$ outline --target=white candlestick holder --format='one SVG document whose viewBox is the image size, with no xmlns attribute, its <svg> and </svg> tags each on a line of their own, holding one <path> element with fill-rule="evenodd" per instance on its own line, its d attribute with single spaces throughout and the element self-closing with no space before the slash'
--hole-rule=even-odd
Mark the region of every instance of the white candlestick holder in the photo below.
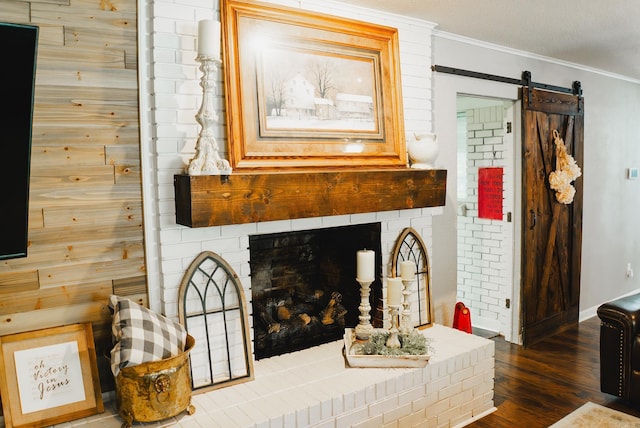
<svg viewBox="0 0 640 428">
<path fill-rule="evenodd" d="M 227 175 L 231 174 L 232 169 L 228 161 L 219 156 L 217 142 L 214 136 L 213 127 L 218 121 L 218 117 L 214 108 L 213 103 L 216 85 L 215 81 L 213 77 L 222 61 L 208 56 L 199 55 L 195 60 L 201 63 L 199 68 L 202 73 L 200 84 L 203 90 L 203 95 L 201 107 L 195 117 L 201 128 L 200 134 L 195 147 L 196 152 L 194 158 L 190 160 L 187 170 L 189 175 Z"/>
<path fill-rule="evenodd" d="M 400 305 L 389 305 L 389 310 L 391 319 L 390 320 L 391 323 L 389 331 L 389 335 L 387 339 L 386 346 L 389 348 L 400 348 L 401 346 L 398 336 L 398 316 Z"/>
<path fill-rule="evenodd" d="M 354 328 L 357 340 L 368 340 L 374 331 L 372 324 L 370 323 L 371 317 L 370 315 L 371 307 L 369 299 L 370 293 L 370 286 L 373 280 L 364 280 L 356 279 L 360 286 L 361 302 L 359 306 L 360 313 L 359 318 L 359 324 Z"/>
<path fill-rule="evenodd" d="M 410 286 L 414 281 L 413 279 L 409 280 L 404 279 L 402 280 L 403 286 L 403 304 L 402 317 L 400 323 L 400 331 L 406 334 L 410 333 L 413 329 L 413 325 L 411 317 L 410 297 L 411 295 Z"/>
</svg>

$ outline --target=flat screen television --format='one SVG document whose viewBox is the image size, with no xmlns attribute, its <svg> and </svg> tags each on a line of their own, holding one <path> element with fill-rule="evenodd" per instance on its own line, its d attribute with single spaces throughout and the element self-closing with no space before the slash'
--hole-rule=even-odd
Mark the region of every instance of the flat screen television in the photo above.
<svg viewBox="0 0 640 428">
<path fill-rule="evenodd" d="M 33 108 L 38 38 L 38 27 L 35 26 L 0 22 L 0 43 L 3 47 L 2 52 L 3 58 L 0 70 L 0 97 L 5 107 L 0 115 L 0 260 L 27 256 L 30 166 Z"/>
</svg>

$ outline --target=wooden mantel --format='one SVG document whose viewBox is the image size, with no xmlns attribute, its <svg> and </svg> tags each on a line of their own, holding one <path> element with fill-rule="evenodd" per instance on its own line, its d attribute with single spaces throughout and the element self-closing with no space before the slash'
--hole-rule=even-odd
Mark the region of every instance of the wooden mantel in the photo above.
<svg viewBox="0 0 640 428">
<path fill-rule="evenodd" d="M 227 176 L 200 176 L 174 175 L 176 211 L 177 224 L 193 227 L 200 227 L 349 214 L 440 206 L 445 204 L 447 170 L 422 170 L 402 169 L 285 172 L 235 172 Z"/>
</svg>

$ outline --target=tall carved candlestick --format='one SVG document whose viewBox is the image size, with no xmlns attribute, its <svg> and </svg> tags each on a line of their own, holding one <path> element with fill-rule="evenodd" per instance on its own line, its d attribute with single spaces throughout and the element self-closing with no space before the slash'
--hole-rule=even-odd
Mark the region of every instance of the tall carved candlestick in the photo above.
<svg viewBox="0 0 640 428">
<path fill-rule="evenodd" d="M 399 305 L 389 305 L 389 309 L 391 318 L 391 326 L 389 330 L 389 335 L 387 339 L 386 346 L 389 348 L 400 348 L 401 344 L 398 337 L 398 314 L 400 307 Z"/>
<path fill-rule="evenodd" d="M 412 331 L 413 327 L 411 317 L 410 298 L 411 292 L 409 288 L 413 280 L 408 280 L 402 279 L 403 287 L 403 300 L 402 307 L 403 305 L 402 315 L 400 323 L 400 332 L 408 334 Z"/>
<path fill-rule="evenodd" d="M 368 340 L 373 332 L 373 327 L 370 322 L 371 317 L 370 312 L 371 308 L 369 299 L 370 293 L 370 286 L 373 282 L 375 277 L 375 253 L 371 250 L 363 249 L 365 250 L 358 250 L 356 254 L 357 261 L 356 280 L 360 285 L 361 303 L 359 307 L 360 312 L 359 323 L 355 328 L 356 338 L 360 340 Z"/>
<path fill-rule="evenodd" d="M 371 318 L 370 313 L 371 308 L 369 299 L 370 293 L 370 286 L 373 281 L 371 280 L 365 280 L 357 279 L 361 287 L 360 291 L 361 297 L 361 302 L 359 306 L 360 313 L 359 318 L 359 324 L 355 328 L 355 332 L 357 340 L 368 340 L 372 334 L 374 329 L 370 321 Z"/>
<path fill-rule="evenodd" d="M 200 84 L 203 90 L 203 95 L 201 107 L 195 117 L 201 127 L 201 131 L 196 144 L 196 153 L 194 158 L 190 160 L 187 170 L 189 175 L 227 175 L 231 174 L 232 169 L 228 161 L 219 156 L 217 142 L 214 136 L 213 127 L 218 122 L 218 116 L 214 109 L 213 102 L 216 85 L 213 77 L 222 61 L 211 56 L 199 54 L 195 61 L 201 62 L 199 68 L 202 73 Z"/>
<path fill-rule="evenodd" d="M 400 323 L 400 332 L 409 334 L 413 329 L 413 324 L 411 318 L 410 298 L 411 294 L 410 287 L 415 278 L 417 267 L 413 261 L 405 260 L 400 263 L 400 268 L 403 287 L 403 300 L 402 307 L 403 305 L 402 317 Z"/>
</svg>

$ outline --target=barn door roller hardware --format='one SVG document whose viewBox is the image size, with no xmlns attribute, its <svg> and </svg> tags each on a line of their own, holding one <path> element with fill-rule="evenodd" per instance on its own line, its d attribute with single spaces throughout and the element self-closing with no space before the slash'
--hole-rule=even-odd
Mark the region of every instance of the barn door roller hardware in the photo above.
<svg viewBox="0 0 640 428">
<path fill-rule="evenodd" d="M 574 81 L 571 88 L 557 86 L 531 81 L 531 71 L 523 71 L 521 79 L 512 78 L 490 74 L 449 67 L 438 65 L 432 65 L 432 71 L 439 72 L 455 75 L 499 82 L 523 86 L 527 87 L 529 91 L 529 95 L 528 99 L 530 104 L 532 102 L 531 91 L 535 88 L 564 93 L 569 93 L 581 97 L 582 93 L 581 83 L 578 81 Z"/>
</svg>

